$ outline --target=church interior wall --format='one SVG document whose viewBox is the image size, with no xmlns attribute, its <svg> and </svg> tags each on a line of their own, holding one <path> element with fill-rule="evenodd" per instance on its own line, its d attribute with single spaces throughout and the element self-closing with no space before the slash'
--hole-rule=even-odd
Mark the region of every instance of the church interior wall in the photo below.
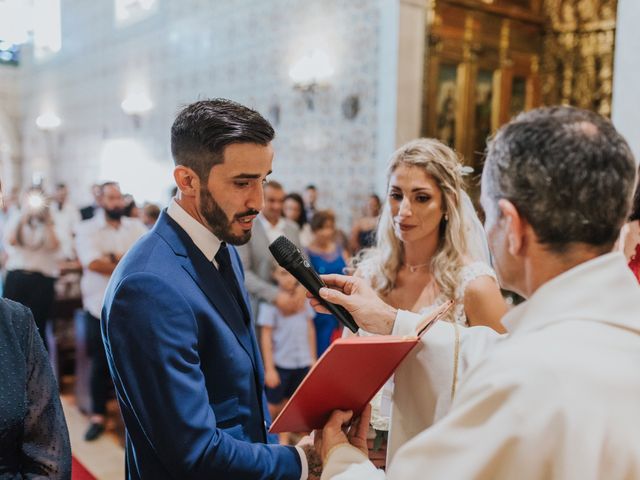
<svg viewBox="0 0 640 480">
<path fill-rule="evenodd" d="M 72 197 L 77 203 L 89 202 L 89 184 L 119 175 L 125 191 L 138 190 L 150 200 L 166 201 L 172 181 L 169 142 L 170 126 L 180 106 L 201 98 L 224 97 L 249 105 L 267 116 L 276 127 L 274 175 L 289 190 L 302 190 L 307 183 L 316 183 L 327 205 L 346 206 L 338 214 L 340 225 L 348 225 L 375 186 L 378 138 L 388 126 L 378 122 L 379 31 L 382 0 L 293 0 L 212 2 L 207 0 L 158 1 L 152 14 L 131 25 L 116 25 L 113 1 L 62 0 L 62 50 L 46 59 L 36 60 L 27 53 L 20 68 L 23 72 L 21 129 L 24 134 L 24 180 L 40 174 L 48 184 L 62 180 L 70 184 Z M 303 56 L 316 48 L 326 52 L 334 72 L 313 97 L 313 108 L 309 108 L 301 91 L 295 89 L 288 70 Z M 120 105 L 131 92 L 145 94 L 154 106 L 147 112 L 134 118 L 125 114 Z M 47 110 L 57 113 L 62 123 L 55 131 L 43 132 L 36 127 L 34 119 Z M 139 189 L 140 179 L 153 184 L 153 188 Z"/>
<path fill-rule="evenodd" d="M 20 71 L 12 66 L 0 66 L 0 177 L 3 189 L 7 191 L 20 183 L 20 166 L 22 146 L 19 131 L 21 120 L 20 87 Z"/>
</svg>

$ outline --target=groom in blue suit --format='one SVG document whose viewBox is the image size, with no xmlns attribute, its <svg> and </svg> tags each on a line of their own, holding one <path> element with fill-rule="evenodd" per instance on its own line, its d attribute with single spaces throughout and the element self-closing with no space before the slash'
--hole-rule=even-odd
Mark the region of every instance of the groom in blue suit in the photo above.
<svg viewBox="0 0 640 480">
<path fill-rule="evenodd" d="M 115 269 L 106 293 L 102 315 L 102 332 L 109 364 L 126 427 L 126 466 L 128 479 L 306 479 L 308 468 L 315 470 L 317 457 L 309 446 L 293 447 L 271 444 L 267 431 L 270 421 L 263 391 L 263 367 L 255 336 L 240 260 L 234 246 L 248 242 L 253 221 L 263 206 L 262 184 L 271 170 L 273 155 L 271 142 L 275 133 L 268 121 L 256 112 L 231 101 L 218 99 L 195 102 L 180 112 L 171 130 L 171 144 L 178 194 L 150 232 L 134 246 Z"/>
</svg>

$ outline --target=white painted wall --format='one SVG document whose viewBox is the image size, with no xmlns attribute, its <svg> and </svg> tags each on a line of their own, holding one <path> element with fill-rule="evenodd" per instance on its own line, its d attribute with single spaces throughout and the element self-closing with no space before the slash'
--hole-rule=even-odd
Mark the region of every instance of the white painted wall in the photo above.
<svg viewBox="0 0 640 480">
<path fill-rule="evenodd" d="M 124 167 L 122 182 L 135 185 L 147 181 L 159 196 L 171 185 L 172 163 L 169 150 L 169 128 L 180 106 L 200 98 L 227 97 L 253 107 L 268 116 L 272 105 L 280 105 L 280 122 L 276 126 L 274 177 L 291 190 L 300 190 L 311 181 L 319 187 L 322 205 L 336 208 L 341 226 L 347 226 L 363 205 L 368 193 L 374 190 L 380 155 L 387 157 L 391 147 L 387 138 L 395 129 L 380 118 L 393 122 L 393 95 L 394 81 L 381 80 L 383 75 L 381 31 L 385 31 L 388 14 L 399 0 L 180 0 L 158 0 L 156 12 L 141 22 L 126 27 L 115 27 L 113 0 L 62 0 L 62 51 L 39 64 L 25 54 L 23 91 L 24 175 L 27 179 L 35 171 L 43 173 L 48 183 L 67 181 L 76 204 L 89 201 L 88 185 Z M 291 65 L 307 48 L 324 47 L 334 63 L 335 72 L 328 87 L 317 94 L 314 110 L 308 110 L 299 91 L 294 90 L 287 74 Z M 138 129 L 119 107 L 132 83 L 148 91 L 155 108 L 142 118 Z M 54 110 L 63 121 L 59 130 L 46 135 L 35 127 L 34 120 L 44 110 Z M 341 104 L 348 95 L 358 95 L 361 109 L 355 120 L 345 119 Z M 140 163 L 157 172 L 142 178 Z"/>
<path fill-rule="evenodd" d="M 615 51 L 613 86 L 612 120 L 618 130 L 625 136 L 633 151 L 637 162 L 640 162 L 640 34 L 638 30 L 640 23 L 640 0 L 618 0 L 617 25 Z"/>
<path fill-rule="evenodd" d="M 422 110 L 423 74 L 424 67 L 425 46 L 426 0 L 400 0 L 398 47 L 398 81 L 396 115 L 397 120 L 396 129 L 396 148 L 409 141 L 419 137 L 421 129 Z"/>
<path fill-rule="evenodd" d="M 384 196 L 386 187 L 386 170 L 389 159 L 393 152 L 405 142 L 420 137 L 422 116 L 423 66 L 425 55 L 425 36 L 427 0 L 385 0 L 383 4 L 380 31 L 378 106 L 378 156 L 376 166 L 376 191 Z"/>
<path fill-rule="evenodd" d="M 383 0 L 381 11 L 378 69 L 377 130 L 377 154 L 375 168 L 375 192 L 384 197 L 386 188 L 386 166 L 391 155 L 396 148 L 398 80 L 399 47 L 398 42 L 400 23 L 400 2 L 396 0 Z"/>
<path fill-rule="evenodd" d="M 17 67 L 1 65 L 0 70 L 0 179 L 4 193 L 9 191 L 15 185 L 20 185 L 20 164 L 22 147 L 19 132 L 19 125 L 21 120 L 20 91 L 20 78 L 21 72 Z"/>
</svg>

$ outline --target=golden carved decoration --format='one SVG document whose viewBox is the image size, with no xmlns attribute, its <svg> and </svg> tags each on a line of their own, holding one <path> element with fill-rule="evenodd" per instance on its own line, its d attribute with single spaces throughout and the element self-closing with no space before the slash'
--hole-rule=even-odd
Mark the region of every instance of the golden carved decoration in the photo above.
<svg viewBox="0 0 640 480">
<path fill-rule="evenodd" d="M 540 66 L 543 102 L 549 105 L 563 103 L 593 110 L 609 117 L 611 113 L 611 104 L 614 44 L 615 37 L 617 0 L 544 0 L 544 10 L 548 17 L 548 30 L 544 37 L 542 61 Z"/>
</svg>

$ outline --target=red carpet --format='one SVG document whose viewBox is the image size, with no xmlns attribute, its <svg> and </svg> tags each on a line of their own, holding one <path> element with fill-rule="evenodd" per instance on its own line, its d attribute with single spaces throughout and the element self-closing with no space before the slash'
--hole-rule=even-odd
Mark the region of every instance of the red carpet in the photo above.
<svg viewBox="0 0 640 480">
<path fill-rule="evenodd" d="M 72 473 L 71 480 L 96 480 L 96 478 L 78 461 L 72 456 Z"/>
</svg>

